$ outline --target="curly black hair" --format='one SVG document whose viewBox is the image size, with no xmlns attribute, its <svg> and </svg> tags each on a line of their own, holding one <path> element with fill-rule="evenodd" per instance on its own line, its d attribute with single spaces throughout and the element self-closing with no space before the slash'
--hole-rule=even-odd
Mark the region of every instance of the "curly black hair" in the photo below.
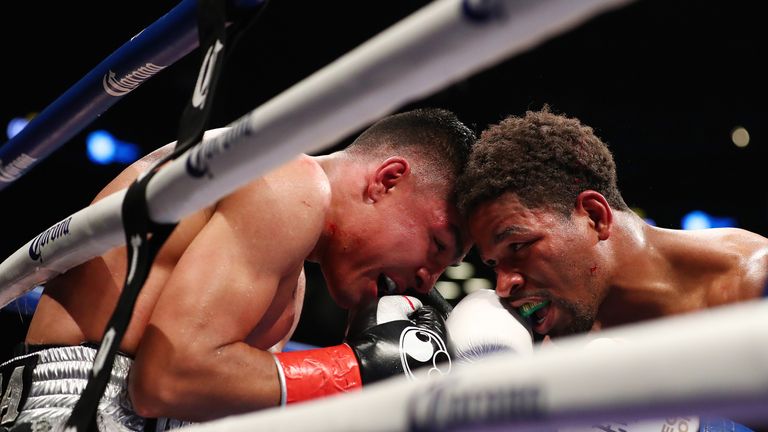
<svg viewBox="0 0 768 432">
<path fill-rule="evenodd" d="M 611 206 L 619 210 L 629 210 L 617 187 L 616 167 L 610 150 L 594 133 L 592 128 L 582 124 L 578 119 L 552 113 L 546 105 L 541 111 L 527 111 L 524 117 L 511 116 L 485 130 L 473 148 L 468 164 L 458 183 L 457 190 L 457 201 L 464 214 L 469 215 L 481 204 L 494 199 L 507 192 L 514 193 L 523 204 L 531 208 L 551 208 L 567 216 L 573 211 L 579 192 L 590 189 L 603 194 Z"/>
</svg>

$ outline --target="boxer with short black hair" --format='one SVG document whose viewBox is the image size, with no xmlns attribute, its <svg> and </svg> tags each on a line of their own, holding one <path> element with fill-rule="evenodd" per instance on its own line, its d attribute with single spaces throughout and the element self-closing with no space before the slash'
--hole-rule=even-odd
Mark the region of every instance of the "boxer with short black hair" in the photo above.
<svg viewBox="0 0 768 432">
<path fill-rule="evenodd" d="M 331 296 L 342 308 L 362 308 L 384 294 L 427 293 L 446 266 L 459 262 L 470 247 L 468 230 L 455 205 L 454 184 L 467 159 L 475 135 L 448 110 L 420 109 L 388 116 L 372 125 L 345 150 L 317 157 L 303 155 L 253 181 L 210 206 L 183 219 L 159 251 L 128 326 L 98 421 L 102 430 L 116 424 L 134 431 L 146 426 L 142 418 L 172 418 L 187 421 L 202 421 L 279 405 L 282 400 L 294 400 L 351 390 L 370 380 L 405 372 L 395 364 L 371 360 L 365 341 L 370 336 L 384 344 L 396 334 L 384 323 L 347 334 L 348 344 L 313 352 L 314 368 L 297 353 L 273 355 L 293 333 L 301 311 L 305 288 L 304 261 L 319 262 Z M 80 390 L 94 361 L 95 349 L 88 345 L 99 343 L 125 280 L 126 250 L 122 246 L 74 268 L 47 283 L 27 334 L 24 355 L 3 367 L 3 391 L 14 404 L 3 411 L 2 426 L 44 422 L 55 427 L 66 420 L 78 394 L 68 394 L 75 379 Z M 130 185 L 150 164 L 173 149 L 171 144 L 132 164 L 98 194 L 96 201 Z M 400 311 L 400 322 L 439 333 L 443 323 L 416 301 L 411 312 Z M 319 382 L 321 388 L 294 391 L 294 384 L 313 374 L 358 376 L 354 379 Z M 38 365 L 20 365 L 24 358 L 34 358 Z M 47 401 L 45 409 L 39 409 L 42 397 Z"/>
</svg>

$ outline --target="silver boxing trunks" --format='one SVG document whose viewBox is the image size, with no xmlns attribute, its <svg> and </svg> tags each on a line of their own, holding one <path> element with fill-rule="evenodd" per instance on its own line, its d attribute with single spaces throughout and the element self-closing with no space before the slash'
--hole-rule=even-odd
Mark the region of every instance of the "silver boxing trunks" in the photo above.
<svg viewBox="0 0 768 432">
<path fill-rule="evenodd" d="M 21 431 L 63 431 L 64 426 L 87 382 L 97 350 L 90 346 L 65 346 L 63 347 L 35 348 L 27 354 L 18 356 L 0 365 L 0 387 L 2 394 L 0 401 L 0 430 Z M 100 431 L 160 431 L 178 428 L 190 423 L 167 419 L 148 419 L 138 416 L 134 411 L 128 395 L 127 378 L 133 360 L 127 356 L 117 354 L 110 379 L 99 405 L 97 424 Z"/>
</svg>

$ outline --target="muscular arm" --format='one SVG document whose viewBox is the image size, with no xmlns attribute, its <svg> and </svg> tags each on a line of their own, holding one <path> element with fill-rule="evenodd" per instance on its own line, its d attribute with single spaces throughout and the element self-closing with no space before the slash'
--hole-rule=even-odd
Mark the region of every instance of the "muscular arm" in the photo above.
<svg viewBox="0 0 768 432">
<path fill-rule="evenodd" d="M 294 292 L 305 258 L 314 246 L 320 233 L 329 198 L 324 176 L 317 165 L 308 158 L 301 158 L 232 194 L 219 204 L 213 216 L 184 253 L 163 290 L 139 346 L 130 381 L 131 396 L 138 413 L 150 417 L 161 416 L 200 421 L 276 405 L 280 397 L 279 383 L 273 359 L 267 349 L 289 333 L 295 320 L 290 320 L 282 333 L 258 346 L 259 336 L 252 333 L 270 319 L 274 304 L 295 305 Z"/>
</svg>

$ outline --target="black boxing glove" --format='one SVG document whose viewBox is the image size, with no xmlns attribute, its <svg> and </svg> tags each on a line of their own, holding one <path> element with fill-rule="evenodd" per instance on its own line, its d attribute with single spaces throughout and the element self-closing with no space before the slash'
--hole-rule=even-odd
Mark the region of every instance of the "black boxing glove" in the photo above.
<svg viewBox="0 0 768 432">
<path fill-rule="evenodd" d="M 420 293 L 408 291 L 404 294 L 418 298 L 423 304 L 431 307 L 438 311 L 446 321 L 453 310 L 453 306 L 440 293 L 434 286 L 433 288 L 426 293 Z"/>
<path fill-rule="evenodd" d="M 409 296 L 383 296 L 377 301 L 356 311 L 350 322 L 345 343 L 336 346 L 309 350 L 275 354 L 282 391 L 281 404 L 298 402 L 336 393 L 358 389 L 367 384 L 396 375 L 404 375 L 412 379 L 430 375 L 448 374 L 451 368 L 450 350 L 444 316 L 431 307 L 423 305 L 419 299 Z"/>
<path fill-rule="evenodd" d="M 448 374 L 451 368 L 451 349 L 444 315 L 430 305 L 424 305 L 418 298 L 402 295 L 383 296 L 378 301 L 358 311 L 352 319 L 347 334 L 347 342 L 352 348 L 358 360 L 363 384 L 367 384 L 396 375 L 403 374 L 412 379 L 416 379 L 422 376 Z"/>
</svg>

